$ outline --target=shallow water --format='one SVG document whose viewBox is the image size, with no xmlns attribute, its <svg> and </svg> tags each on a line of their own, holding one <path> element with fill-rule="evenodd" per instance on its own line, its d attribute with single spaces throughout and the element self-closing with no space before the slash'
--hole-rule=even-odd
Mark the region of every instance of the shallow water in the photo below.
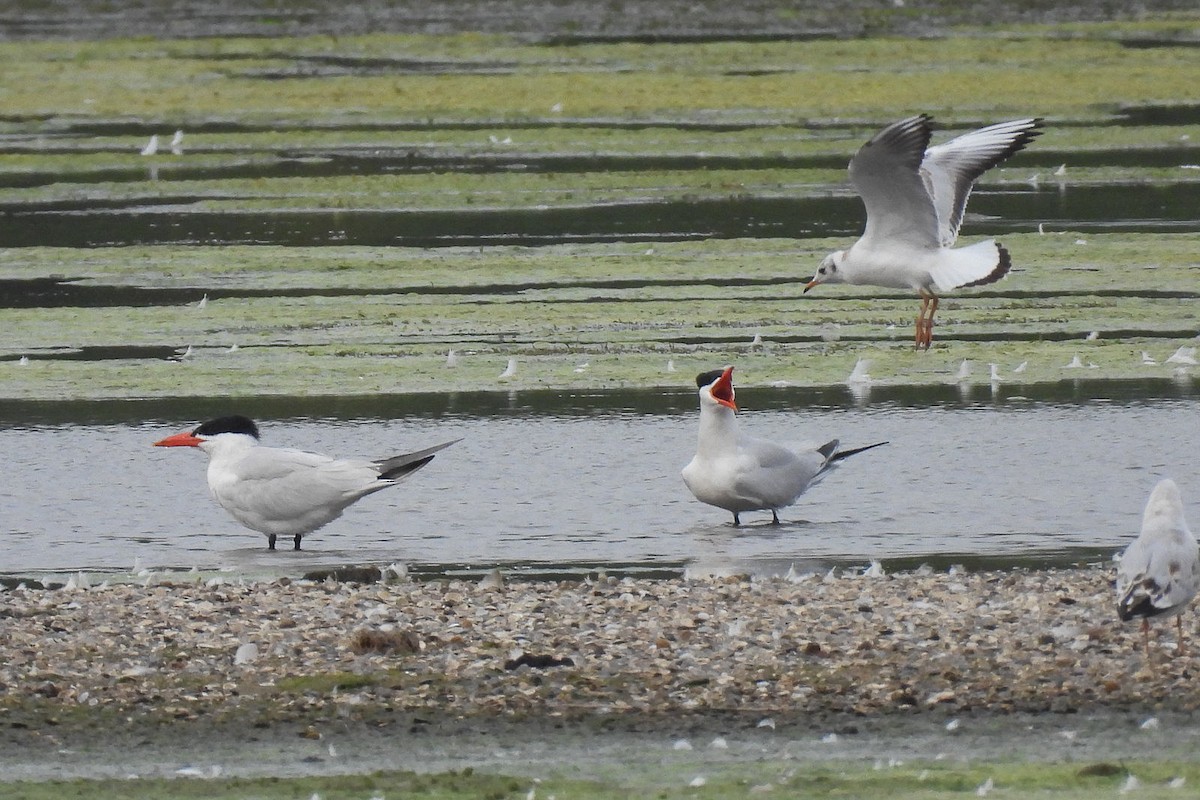
<svg viewBox="0 0 1200 800">
<path fill-rule="evenodd" d="M 766 513 L 743 515 L 743 527 L 733 528 L 729 513 L 695 502 L 678 476 L 694 447 L 696 415 L 692 393 L 633 392 L 560 396 L 551 404 L 517 394 L 458 404 L 445 398 L 421 404 L 397 397 L 392 404 L 309 399 L 289 414 L 287 401 L 256 402 L 265 443 L 353 456 L 380 456 L 464 437 L 407 482 L 357 503 L 341 518 L 305 539 L 303 552 L 265 550 L 265 537 L 238 525 L 206 495 L 204 456 L 196 451 L 152 448 L 151 442 L 221 412 L 212 401 L 179 401 L 148 406 L 127 403 L 77 404 L 40 414 L 16 405 L 0 417 L 0 446 L 10 463 L 1 488 L 0 573 L 32 574 L 80 569 L 127 572 L 134 566 L 286 574 L 344 564 L 404 562 L 423 572 L 479 572 L 496 566 L 539 573 L 582 572 L 600 567 L 620 571 L 746 571 L 765 574 L 867 564 L 873 558 L 899 569 L 929 563 L 1045 564 L 1105 560 L 1137 534 L 1144 499 L 1160 477 L 1175 477 L 1190 508 L 1200 496 L 1200 471 L 1192 438 L 1200 397 L 1186 395 L 1141 401 L 1104 399 L 1042 401 L 1011 395 L 993 400 L 978 386 L 974 401 L 880 402 L 856 406 L 767 390 L 740 392 L 742 426 L 755 435 L 790 442 L 840 440 L 848 447 L 887 439 L 891 445 L 853 458 L 781 515 L 784 525 L 772 526 Z"/>
<path fill-rule="evenodd" d="M 420 247 L 553 244 L 619 241 L 666 241 L 717 238 L 800 238 L 857 235 L 861 230 L 861 204 L 857 196 L 846 195 L 817 198 L 732 197 L 535 208 L 415 210 L 192 211 L 193 196 L 168 197 L 148 206 L 144 200 L 87 202 L 68 209 L 6 209 L 5 242 L 8 247 L 100 247 L 154 244 L 163 245 L 264 244 L 300 247 L 343 246 L 399 246 Z M 1039 223 L 1080 232 L 1190 232 L 1198 229 L 1194 213 L 1200 184 L 1129 184 L 1072 187 L 1068 192 L 1052 186 L 1001 191 L 978 190 L 972 194 L 971 234 L 975 236 L 1034 231 Z M 1119 190 L 1120 208 L 1114 204 Z"/>
</svg>

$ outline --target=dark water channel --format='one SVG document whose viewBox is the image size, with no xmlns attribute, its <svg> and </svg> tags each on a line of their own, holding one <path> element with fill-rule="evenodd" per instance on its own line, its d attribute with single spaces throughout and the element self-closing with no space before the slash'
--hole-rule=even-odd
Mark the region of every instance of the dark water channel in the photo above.
<svg viewBox="0 0 1200 800">
<path fill-rule="evenodd" d="M 857 197 L 775 198 L 739 197 L 618 203 L 596 206 L 525 209 L 465 209 L 417 211 L 344 211 L 190 212 L 190 198 L 175 198 L 156 205 L 115 208 L 104 202 L 41 210 L 12 210 L 0 217 L 0 242 L 9 247 L 55 246 L 68 247 L 128 246 L 137 244 L 326 246 L 331 245 L 436 247 L 498 244 L 541 245 L 569 242 L 639 241 L 756 237 L 796 238 L 856 235 L 861 232 L 861 205 Z M 1039 223 L 1075 231 L 1139 232 L 1200 230 L 1200 184 L 1138 185 L 1111 186 L 976 192 L 972 198 L 971 236 L 1034 231 Z"/>
</svg>

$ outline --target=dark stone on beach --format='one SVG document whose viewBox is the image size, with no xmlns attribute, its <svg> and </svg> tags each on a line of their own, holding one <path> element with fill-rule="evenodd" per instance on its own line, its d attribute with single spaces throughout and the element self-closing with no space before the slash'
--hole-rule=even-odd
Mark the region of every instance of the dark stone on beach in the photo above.
<svg viewBox="0 0 1200 800">
<path fill-rule="evenodd" d="M 524 652 L 519 658 L 507 660 L 504 665 L 505 670 L 511 671 L 523 666 L 527 666 L 536 669 L 564 666 L 574 666 L 573 660 L 568 657 L 559 658 L 547 655 L 531 655 Z"/>
<path fill-rule="evenodd" d="M 356 567 L 347 566 L 338 568 L 314 570 L 304 574 L 303 579 L 317 582 L 326 581 L 331 579 L 338 582 L 355 583 L 374 583 L 382 580 L 382 571 L 377 567 Z"/>
</svg>

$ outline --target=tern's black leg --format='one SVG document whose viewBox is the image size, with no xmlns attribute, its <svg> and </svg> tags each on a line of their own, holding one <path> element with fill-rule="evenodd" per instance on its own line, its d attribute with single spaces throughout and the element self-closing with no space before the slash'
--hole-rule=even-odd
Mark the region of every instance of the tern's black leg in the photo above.
<svg viewBox="0 0 1200 800">
<path fill-rule="evenodd" d="M 302 534 L 297 534 L 294 538 L 294 550 L 299 551 L 301 548 L 301 543 Z"/>
<path fill-rule="evenodd" d="M 734 511 L 733 513 L 734 521 L 734 526 L 740 526 L 740 520 L 738 512 Z"/>
<path fill-rule="evenodd" d="M 772 508 L 772 524 L 778 525 L 780 522 L 776 511 Z"/>
<path fill-rule="evenodd" d="M 276 540 L 277 538 L 275 534 L 268 534 L 268 550 L 276 550 Z"/>
</svg>

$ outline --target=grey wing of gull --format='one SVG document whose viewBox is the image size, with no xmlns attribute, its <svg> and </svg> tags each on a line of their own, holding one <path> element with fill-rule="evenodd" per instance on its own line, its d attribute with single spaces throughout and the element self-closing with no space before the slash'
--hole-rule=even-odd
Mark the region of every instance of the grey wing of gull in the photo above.
<svg viewBox="0 0 1200 800">
<path fill-rule="evenodd" d="M 1136 616 L 1153 616 L 1173 611 L 1185 605 L 1194 598 L 1200 588 L 1200 566 L 1195 546 L 1172 541 L 1138 539 L 1124 552 L 1118 567 L 1117 579 L 1118 609 L 1123 620 Z"/>
<path fill-rule="evenodd" d="M 939 244 L 948 247 L 956 241 L 962 222 L 968 198 L 975 182 L 984 172 L 998 165 L 1023 148 L 1040 134 L 1041 119 L 1029 118 L 1000 123 L 970 132 L 928 149 L 920 166 L 920 175 L 936 210 Z"/>
<path fill-rule="evenodd" d="M 861 147 L 851 161 L 849 167 L 850 178 L 866 209 L 867 220 L 862 240 L 879 243 L 900 240 L 921 248 L 934 249 L 939 246 L 937 212 L 919 171 L 931 134 L 930 118 L 924 114 L 896 122 L 886 128 Z"/>
</svg>

